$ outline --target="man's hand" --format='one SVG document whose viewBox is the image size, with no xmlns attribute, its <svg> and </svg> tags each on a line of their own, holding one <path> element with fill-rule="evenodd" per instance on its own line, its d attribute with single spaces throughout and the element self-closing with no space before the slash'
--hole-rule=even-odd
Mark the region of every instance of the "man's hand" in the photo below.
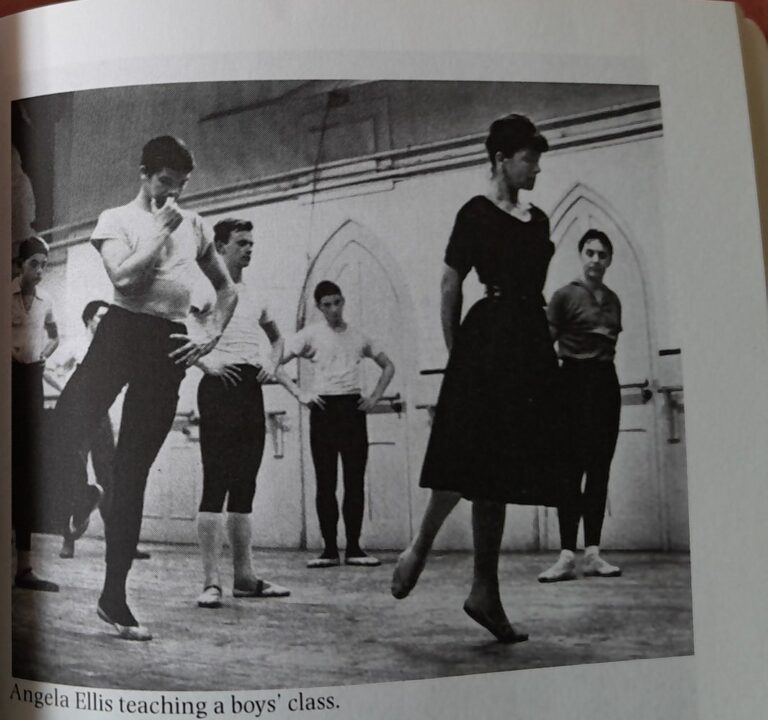
<svg viewBox="0 0 768 720">
<path fill-rule="evenodd" d="M 170 235 L 181 223 L 183 219 L 180 209 L 174 198 L 168 197 L 161 209 L 157 204 L 155 198 L 151 198 L 151 210 L 159 229 L 165 233 Z"/>
<path fill-rule="evenodd" d="M 241 382 L 242 378 L 241 370 L 236 364 L 232 363 L 203 361 L 199 361 L 198 365 L 206 374 L 220 377 L 223 383 L 232 387 L 236 387 Z"/>
<path fill-rule="evenodd" d="M 366 413 L 372 411 L 378 402 L 380 398 L 373 394 L 369 396 L 361 397 L 359 401 L 357 406 L 359 410 Z"/>
<path fill-rule="evenodd" d="M 219 334 L 211 338 L 201 340 L 192 338 L 190 335 L 179 333 L 169 335 L 171 339 L 183 341 L 183 345 L 167 355 L 178 365 L 182 364 L 189 367 L 202 357 L 208 354 L 215 346 L 221 336 Z"/>
<path fill-rule="evenodd" d="M 257 379 L 260 384 L 262 384 L 273 381 L 275 378 L 274 373 L 271 372 L 263 367 L 259 367 L 259 370 L 257 375 Z"/>
<path fill-rule="evenodd" d="M 315 406 L 321 409 L 325 409 L 325 403 L 321 396 L 316 393 L 308 391 L 300 391 L 297 397 L 298 401 L 303 405 L 308 407 Z"/>
</svg>

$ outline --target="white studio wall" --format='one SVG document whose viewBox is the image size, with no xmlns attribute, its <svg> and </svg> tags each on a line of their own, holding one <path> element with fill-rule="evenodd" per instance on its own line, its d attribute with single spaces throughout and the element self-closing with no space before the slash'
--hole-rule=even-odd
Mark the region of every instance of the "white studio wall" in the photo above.
<svg viewBox="0 0 768 720">
<path fill-rule="evenodd" d="M 408 541 L 428 495 L 418 488 L 419 471 L 441 376 L 421 372 L 444 367 L 446 357 L 439 321 L 439 285 L 443 255 L 457 209 L 473 195 L 485 193 L 488 171 L 480 138 L 447 137 L 451 118 L 443 118 L 438 144 L 372 157 L 366 153 L 382 144 L 380 126 L 373 145 L 362 143 L 360 156 L 323 164 L 313 173 L 280 172 L 254 184 L 245 180 L 203 191 L 207 171 L 198 154 L 200 180 L 186 201 L 213 222 L 232 215 L 253 221 L 256 246 L 245 280 L 264 290 L 284 334 L 313 317 L 311 289 L 320 278 L 338 280 L 347 296 L 347 318 L 378 339 L 396 363 L 397 373 L 388 396 L 398 397 L 368 419 L 371 443 L 363 543 L 372 548 L 400 548 Z M 675 350 L 681 320 L 669 301 L 673 270 L 667 266 L 660 205 L 664 184 L 660 117 L 645 88 L 635 94 L 637 105 L 616 113 L 570 114 L 565 103 L 560 116 L 547 120 L 552 151 L 544 156 L 537 186 L 528 198 L 550 215 L 556 251 L 546 289 L 547 295 L 579 273 L 575 243 L 586 228 L 595 225 L 612 236 L 617 254 L 605 281 L 620 294 L 625 313 L 617 360 L 620 382 L 638 387 L 625 388 L 620 442 L 614 461 L 605 529 L 605 547 L 640 549 L 688 548 L 687 501 L 681 391 L 676 392 L 677 409 L 671 410 L 668 393 L 658 391 L 670 383 L 669 361 L 658 354 Z M 271 385 L 265 393 L 269 432 L 253 512 L 254 544 L 266 547 L 315 547 L 320 543 L 314 508 L 314 478 L 308 452 L 307 419 L 287 392 Z M 181 388 L 177 421 L 151 472 L 145 508 L 144 540 L 196 542 L 194 521 L 202 483 L 194 414 L 199 372 L 190 371 Z M 73 319 L 88 299 L 109 295 L 109 285 L 95 251 L 86 244 L 88 219 L 56 238 L 67 250 L 65 293 L 68 332 L 78 325 Z M 533 508 L 510 508 L 504 545 L 508 549 L 554 548 L 558 542 L 554 512 Z M 164 113 L 177 113 L 186 103 L 147 91 L 141 127 L 124 129 L 132 144 L 140 143 Z M 440 548 L 471 548 L 468 504 L 463 502 L 437 539 Z M 403 88 L 394 88 L 386 106 L 392 135 L 418 120 L 419 106 L 410 113 L 392 100 Z M 232 154 L 221 141 L 213 174 L 221 177 Z M 465 284 L 465 310 L 483 291 L 472 277 Z M 267 163 L 279 167 L 281 145 L 277 137 Z M 189 118 L 174 122 L 193 134 L 199 132 Z M 290 370 L 304 382 L 310 370 L 302 366 Z M 237 172 L 245 174 L 249 163 L 240 159 Z M 125 166 L 127 178 L 134 184 L 136 171 Z M 349 140 L 357 144 L 358 118 Z M 74 130 L 75 145 L 82 147 L 82 134 Z M 621 96 L 631 106 L 631 91 Z M 246 141 L 239 152 L 250 152 Z"/>
</svg>

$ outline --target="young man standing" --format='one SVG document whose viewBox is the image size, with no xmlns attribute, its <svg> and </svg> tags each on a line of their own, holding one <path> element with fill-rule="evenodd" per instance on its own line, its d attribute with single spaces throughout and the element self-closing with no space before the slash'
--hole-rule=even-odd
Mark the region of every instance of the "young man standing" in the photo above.
<svg viewBox="0 0 768 720">
<path fill-rule="evenodd" d="M 605 233 L 591 228 L 579 241 L 578 248 L 583 270 L 580 277 L 555 292 L 547 308 L 551 335 L 558 345 L 568 418 L 573 433 L 574 461 L 568 481 L 570 502 L 557 509 L 562 551 L 556 563 L 538 576 L 540 582 L 557 582 L 576 578 L 575 555 L 579 522 L 583 516 L 585 554 L 582 570 L 585 576 L 614 577 L 621 575 L 621 569 L 600 557 L 599 548 L 606 504 L 610 467 L 618 436 L 621 401 L 620 388 L 614 365 L 616 343 L 621 329 L 621 306 L 618 296 L 604 284 L 604 276 L 613 259 L 612 243 Z"/>
<path fill-rule="evenodd" d="M 251 284 L 243 281 L 243 270 L 250 264 L 254 244 L 251 221 L 225 218 L 214 226 L 215 245 L 238 291 L 239 302 L 230 322 L 213 352 L 197 361 L 197 365 L 206 373 L 199 385 L 200 440 L 203 468 L 203 490 L 198 517 L 198 532 L 204 571 L 204 587 L 197 601 L 199 607 L 216 608 L 221 606 L 222 586 L 218 571 L 224 526 L 222 512 L 227 499 L 226 525 L 234 564 L 234 597 L 285 597 L 291 593 L 287 589 L 257 577 L 252 568 L 252 538 L 251 515 L 257 476 L 262 458 L 266 433 L 262 384 L 271 378 L 280 360 L 283 343 L 279 330 L 264 299 Z M 263 335 L 269 341 L 270 349 L 266 352 Z"/>
<path fill-rule="evenodd" d="M 338 504 L 336 500 L 337 466 L 339 455 L 342 461 L 344 485 L 343 515 L 346 535 L 345 564 L 357 566 L 377 566 L 381 561 L 364 553 L 360 545 L 364 506 L 364 480 L 368 448 L 366 413 L 373 409 L 384 393 L 395 372 L 393 363 L 375 342 L 343 320 L 344 298 L 338 284 L 323 280 L 314 289 L 314 299 L 325 320 L 303 328 L 287 344 L 282 363 L 297 357 L 309 359 L 314 364 L 314 385 L 311 392 L 302 391 L 280 370 L 277 376 L 299 401 L 310 408 L 310 443 L 317 484 L 316 508 L 325 548 L 320 556 L 307 562 L 309 568 L 324 568 L 340 565 L 337 543 Z M 383 371 L 371 395 L 363 396 L 359 368 L 361 359 L 371 358 Z"/>
<path fill-rule="evenodd" d="M 181 141 L 168 135 L 151 139 L 142 150 L 139 194 L 128 204 L 103 211 L 90 240 L 100 254 L 114 289 L 113 304 L 101 321 L 86 356 L 64 389 L 55 409 L 60 446 L 60 466 L 64 476 L 74 478 L 71 529 L 76 532 L 95 506 L 77 471 L 78 457 L 122 388 L 127 385 L 113 469 L 113 493 L 105 527 L 106 549 L 106 576 L 97 608 L 98 616 L 115 627 L 122 639 L 149 640 L 152 634 L 135 619 L 126 600 L 126 583 L 141 528 L 145 485 L 150 468 L 171 427 L 175 415 L 179 387 L 187 368 L 215 347 L 237 303 L 237 292 L 213 245 L 212 234 L 198 214 L 180 209 L 177 202 L 194 167 L 192 155 Z M 206 337 L 190 337 L 183 322 L 189 313 L 193 265 L 197 264 L 216 290 L 216 305 L 203 327 Z"/>
<path fill-rule="evenodd" d="M 114 432 L 109 413 L 107 413 L 99 424 L 87 448 L 87 453 L 83 455 L 83 472 L 86 472 L 87 454 L 90 454 L 97 483 L 104 491 L 104 495 L 99 505 L 99 511 L 105 524 L 112 493 L 112 468 L 115 452 Z M 44 380 L 61 394 L 69 377 L 82 362 L 101 320 L 109 309 L 109 303 L 102 300 L 91 300 L 84 307 L 81 318 L 87 334 L 87 342 L 83 341 L 74 346 L 67 356 L 59 361 L 51 370 L 46 369 Z M 59 557 L 65 559 L 74 558 L 77 537 L 66 528 L 64 534 Z M 149 559 L 150 554 L 137 548 L 134 554 L 134 559 Z M 83 533 L 87 527 L 82 526 Z"/>
<path fill-rule="evenodd" d="M 12 520 L 15 532 L 17 559 L 15 586 L 24 589 L 55 592 L 60 589 L 56 584 L 38 577 L 32 570 L 30 557 L 33 512 L 35 505 L 33 480 L 42 461 L 35 449 L 39 445 L 44 402 L 43 377 L 45 362 L 58 346 L 59 338 L 51 300 L 47 294 L 39 288 L 48 259 L 48 246 L 41 238 L 31 237 L 21 242 L 18 256 L 21 272 L 11 283 L 12 351 Z"/>
</svg>

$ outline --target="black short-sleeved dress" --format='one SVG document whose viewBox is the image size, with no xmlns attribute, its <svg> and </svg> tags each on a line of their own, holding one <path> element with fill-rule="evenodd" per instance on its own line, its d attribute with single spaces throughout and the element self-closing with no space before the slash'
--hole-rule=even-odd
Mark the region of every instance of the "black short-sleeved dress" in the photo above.
<svg viewBox="0 0 768 720">
<path fill-rule="evenodd" d="M 421 476 L 421 487 L 457 491 L 470 500 L 483 499 L 508 503 L 558 506 L 561 498 L 560 489 L 567 458 L 557 359 L 549 333 L 542 291 L 554 247 L 550 240 L 548 216 L 538 208 L 532 206 L 528 222 L 507 214 L 486 197 L 475 196 L 459 210 L 444 259 L 463 279 L 473 267 L 490 292 L 470 309 L 458 330 L 442 384 Z"/>
</svg>

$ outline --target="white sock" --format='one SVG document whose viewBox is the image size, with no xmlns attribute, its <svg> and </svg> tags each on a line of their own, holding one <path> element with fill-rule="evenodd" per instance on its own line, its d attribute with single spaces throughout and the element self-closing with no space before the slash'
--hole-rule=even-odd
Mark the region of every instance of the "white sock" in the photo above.
<svg viewBox="0 0 768 720">
<path fill-rule="evenodd" d="M 250 514 L 229 512 L 227 518 L 227 527 L 232 549 L 235 581 L 245 580 L 253 577 L 251 540 L 252 540 L 251 518 Z"/>
<path fill-rule="evenodd" d="M 599 556 L 599 546 L 595 545 L 586 547 L 584 552 L 585 556 Z"/>
<path fill-rule="evenodd" d="M 219 564 L 223 535 L 223 519 L 221 513 L 205 512 L 198 512 L 197 527 L 204 574 L 204 586 L 214 585 L 221 586 L 219 574 Z"/>
<path fill-rule="evenodd" d="M 560 559 L 563 560 L 573 560 L 575 556 L 573 551 L 566 549 L 562 549 L 560 555 Z"/>
</svg>

